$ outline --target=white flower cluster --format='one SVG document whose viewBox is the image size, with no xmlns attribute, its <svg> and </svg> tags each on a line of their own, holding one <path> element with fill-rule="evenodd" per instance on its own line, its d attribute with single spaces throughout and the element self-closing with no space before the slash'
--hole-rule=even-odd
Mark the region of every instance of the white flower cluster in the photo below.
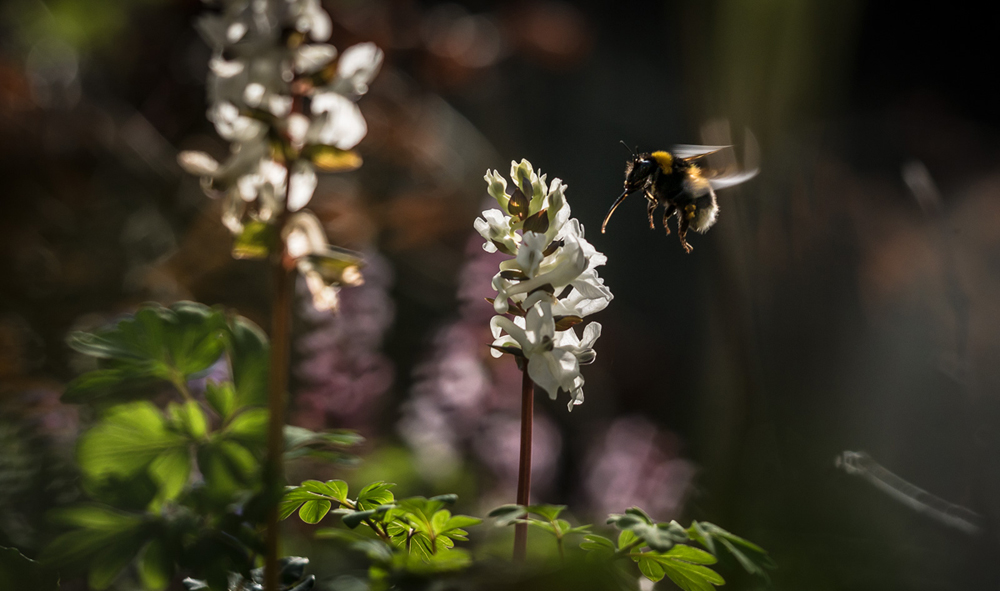
<svg viewBox="0 0 1000 591">
<path fill-rule="evenodd" d="M 489 252 L 499 251 L 514 257 L 503 261 L 491 284 L 498 292 L 493 304 L 497 315 L 490 322 L 494 338 L 492 355 L 498 357 L 505 352 L 521 357 L 532 380 L 554 400 L 561 389 L 570 395 L 569 410 L 583 402 L 583 383 L 580 366 L 595 361 L 593 346 L 602 331 L 599 323 L 591 322 L 584 328 L 582 340 L 572 327 L 587 316 L 605 308 L 613 297 L 595 269 L 606 262 L 606 257 L 585 240 L 583 226 L 570 216 L 570 208 L 565 198 L 566 187 L 559 178 L 547 184 L 545 175 L 538 175 L 527 160 L 519 162 L 512 162 L 510 176 L 514 183 L 512 194 L 507 194 L 507 180 L 496 171 L 488 171 L 485 177 L 491 194 L 502 208 L 486 210 L 473 224 L 486 241 L 483 248 Z"/>
<path fill-rule="evenodd" d="M 207 195 L 224 199 L 223 222 L 238 238 L 251 233 L 266 238 L 259 228 L 281 218 L 283 238 L 298 244 L 287 249 L 310 284 L 318 307 L 335 306 L 336 285 L 349 279 L 320 269 L 332 266 L 319 264 L 314 260 L 331 254 L 318 220 L 311 213 L 300 211 L 310 201 L 317 185 L 317 170 L 330 172 L 356 169 L 362 161 L 352 149 L 367 135 L 367 125 L 355 102 L 365 91 L 381 65 L 383 54 L 373 43 L 361 43 L 341 52 L 327 43 L 333 24 L 318 0 L 222 0 L 219 13 L 202 17 L 197 26 L 212 50 L 208 87 L 210 107 L 207 115 L 221 137 L 231 142 L 231 156 L 221 164 L 204 152 L 185 151 L 177 159 L 187 172 L 200 176 Z M 260 251 L 243 248 L 243 257 Z"/>
</svg>

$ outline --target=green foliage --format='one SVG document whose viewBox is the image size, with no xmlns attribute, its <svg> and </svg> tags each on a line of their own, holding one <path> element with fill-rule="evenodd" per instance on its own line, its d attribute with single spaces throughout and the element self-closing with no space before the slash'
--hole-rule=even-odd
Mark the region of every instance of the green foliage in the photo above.
<svg viewBox="0 0 1000 591">
<path fill-rule="evenodd" d="M 263 332 L 249 320 L 198 304 L 183 301 L 168 308 L 151 304 L 112 326 L 90 333 L 74 333 L 68 341 L 75 350 L 97 359 L 99 367 L 72 382 L 63 400 L 95 404 L 97 422 L 79 438 L 77 453 L 86 492 L 97 502 L 57 511 L 51 517 L 68 529 L 45 550 L 44 559 L 63 568 L 86 568 L 91 588 L 106 589 L 129 564 L 135 564 L 139 580 L 146 589 L 166 589 L 178 569 L 199 573 L 214 590 L 224 587 L 231 573 L 250 573 L 254 556 L 263 550 L 259 532 L 268 506 L 261 476 L 268 419 L 266 408 L 268 344 Z M 291 457 L 308 456 L 347 461 L 345 449 L 361 439 L 348 432 L 316 433 L 302 428 L 286 427 L 287 454 Z M 206 383 L 203 399 L 194 395 L 187 384 L 220 361 L 227 364 L 229 377 Z M 318 521 L 330 510 L 321 501 L 302 508 L 303 519 Z M 387 492 L 377 487 L 364 491 L 363 503 L 379 505 Z M 176 399 L 163 403 L 164 390 L 173 389 Z"/>
<path fill-rule="evenodd" d="M 586 535 L 580 547 L 587 552 L 589 561 L 611 563 L 623 587 L 631 589 L 631 583 L 626 583 L 627 576 L 615 562 L 626 557 L 630 558 L 644 577 L 655 582 L 667 577 L 684 591 L 712 591 L 715 586 L 724 584 L 724 578 L 706 565 L 717 564 L 719 548 L 724 548 L 735 557 L 747 572 L 767 579 L 766 569 L 774 568 L 774 564 L 762 548 L 713 524 L 694 522 L 687 530 L 675 522 L 657 523 L 639 508 L 633 507 L 620 514 L 611 514 L 606 522 L 619 530 L 617 543 L 606 537 L 594 534 Z M 707 551 L 692 547 L 692 542 L 703 546 Z"/>
<path fill-rule="evenodd" d="M 392 483 L 374 482 L 362 488 L 354 498 L 350 498 L 348 485 L 339 479 L 323 482 L 311 480 L 288 488 L 279 508 L 279 516 L 283 519 L 295 513 L 306 523 L 317 524 L 330 513 L 340 514 L 347 529 L 324 528 L 317 531 L 317 538 L 339 540 L 348 544 L 350 548 L 365 554 L 371 562 L 370 577 L 374 588 L 380 589 L 399 576 L 426 576 L 462 570 L 471 564 L 471 557 L 465 550 L 455 547 L 455 543 L 468 540 L 467 528 L 480 524 L 483 520 L 465 515 L 453 515 L 446 507 L 456 502 L 458 496 L 450 494 L 430 498 L 414 497 L 396 500 L 391 491 Z"/>
<path fill-rule="evenodd" d="M 73 381 L 67 388 L 62 400 L 72 403 L 112 401 L 122 396 L 144 391 L 155 380 L 163 380 L 182 389 L 187 378 L 207 369 L 219 359 L 225 348 L 226 320 L 222 312 L 194 302 L 179 302 L 171 307 L 147 306 L 113 326 L 92 333 L 78 332 L 69 335 L 68 344 L 79 352 L 98 359 L 102 366 L 95 376 L 93 371 Z"/>
<path fill-rule="evenodd" d="M 690 537 L 717 556 L 717 544 L 731 554 L 747 572 L 768 579 L 767 569 L 773 569 L 777 567 L 763 548 L 747 540 L 733 534 L 714 524 L 703 522 L 693 521 L 687 532 Z"/>
<path fill-rule="evenodd" d="M 98 368 L 78 378 L 68 388 L 63 400 L 93 403 L 97 419 L 78 441 L 77 455 L 84 486 L 95 502 L 57 510 L 51 518 L 67 529 L 44 552 L 41 560 L 65 568 L 86 568 L 91 588 L 107 589 L 131 563 L 144 589 L 167 590 L 177 572 L 194 572 L 199 578 L 184 581 L 188 589 L 259 589 L 261 575 L 254 562 L 264 549 L 260 534 L 270 500 L 261 478 L 268 419 L 266 408 L 268 344 L 263 332 L 248 320 L 197 304 L 182 302 L 166 308 L 152 304 L 107 329 L 71 335 L 71 347 L 98 360 Z M 468 529 L 482 523 L 480 519 L 450 512 L 457 495 L 395 499 L 391 483 L 376 481 L 352 493 L 343 480 L 308 480 L 286 489 L 277 509 L 282 520 L 296 513 L 304 523 L 317 524 L 339 515 L 342 526 L 317 529 L 317 538 L 339 540 L 368 560 L 368 588 L 377 591 L 422 580 L 458 575 L 473 563 L 469 552 L 455 544 L 468 541 Z M 573 525 L 561 505 L 505 505 L 490 512 L 497 526 L 523 524 L 552 536 L 561 560 L 586 556 L 587 564 L 618 588 L 633 590 L 640 575 L 654 582 L 668 578 L 685 591 L 710 591 L 725 581 L 713 568 L 721 551 L 732 556 L 747 572 L 764 578 L 773 564 L 762 548 L 710 523 L 694 522 L 687 530 L 675 522 L 657 523 L 638 507 L 609 516 L 607 523 L 618 531 L 617 540 L 592 532 L 590 525 Z M 284 426 L 287 458 L 307 457 L 348 464 L 356 459 L 347 452 L 362 439 L 349 431 L 314 432 L 298 427 Z M 313 577 L 302 578 L 305 559 L 287 559 L 283 568 L 283 590 L 304 591 L 313 587 Z M 0 577 L 39 570 L 16 551 L 1 550 Z M 217 363 L 226 363 L 229 376 L 206 382 L 202 396 L 187 385 Z M 572 534 L 581 536 L 580 546 L 567 548 L 565 542 Z"/>
<path fill-rule="evenodd" d="M 526 506 L 516 505 L 504 505 L 493 510 L 487 515 L 496 519 L 495 524 L 501 527 L 513 524 L 523 523 L 546 532 L 554 537 L 560 557 L 565 560 L 564 538 L 570 534 L 587 534 L 590 530 L 590 525 L 574 526 L 567 520 L 558 518 L 567 507 L 560 505 L 547 505 L 543 504 Z"/>
</svg>

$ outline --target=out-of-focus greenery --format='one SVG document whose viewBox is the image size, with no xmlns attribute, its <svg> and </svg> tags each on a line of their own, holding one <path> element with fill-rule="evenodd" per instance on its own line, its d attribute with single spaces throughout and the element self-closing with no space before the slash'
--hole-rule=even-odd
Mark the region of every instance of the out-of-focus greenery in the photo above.
<svg viewBox="0 0 1000 591">
<path fill-rule="evenodd" d="M 106 589 L 133 561 L 144 589 L 165 589 L 177 571 L 198 575 L 215 588 L 224 588 L 231 573 L 249 574 L 262 550 L 261 528 L 267 505 L 261 472 L 268 412 L 263 406 L 266 397 L 268 346 L 264 333 L 247 319 L 196 303 L 180 302 L 168 308 L 150 304 L 108 328 L 71 334 L 69 346 L 97 361 L 98 367 L 74 380 L 64 393 L 64 401 L 91 405 L 100 417 L 78 440 L 77 455 L 84 488 L 93 502 L 59 509 L 51 517 L 68 529 L 46 549 L 43 559 L 63 571 L 86 567 L 91 588 Z M 285 437 L 289 457 L 309 456 L 338 461 L 346 457 L 338 450 L 359 442 L 357 436 L 344 432 L 318 433 L 289 426 Z M 207 379 L 201 392 L 194 391 L 191 384 L 214 368 L 217 379 Z"/>
<path fill-rule="evenodd" d="M 264 407 L 268 343 L 260 329 L 244 318 L 191 302 L 180 302 L 169 308 L 150 304 L 105 329 L 71 334 L 69 344 L 77 351 L 96 360 L 98 366 L 74 380 L 63 395 L 67 402 L 89 404 L 99 419 L 78 440 L 77 459 L 90 502 L 56 509 L 50 517 L 66 529 L 43 553 L 43 560 L 61 572 L 84 569 L 91 589 L 107 589 L 127 571 L 145 590 L 164 590 L 182 573 L 189 589 L 256 589 L 261 583 L 262 526 L 271 497 L 262 478 L 262 465 L 268 414 Z M 309 480 L 286 488 L 278 509 L 281 520 L 296 514 L 305 524 L 318 524 L 330 515 L 340 515 L 344 528 L 319 528 L 315 538 L 338 541 L 367 564 L 367 586 L 372 590 L 420 587 L 438 578 L 459 576 L 474 586 L 485 571 L 473 568 L 474 553 L 455 544 L 468 541 L 468 528 L 481 525 L 482 519 L 449 511 L 457 494 L 396 499 L 390 483 L 375 481 L 352 495 L 345 480 Z M 586 534 L 576 553 L 585 551 L 601 567 L 602 578 L 622 589 L 636 588 L 635 569 L 653 582 L 668 577 L 687 591 L 708 591 L 725 580 L 705 565 L 715 564 L 717 550 L 727 549 L 749 573 L 764 575 L 769 562 L 762 549 L 711 524 L 693 524 L 687 531 L 674 522 L 658 524 L 637 507 L 607 520 L 620 531 L 617 544 L 559 516 L 566 507 L 549 505 L 523 507 L 512 504 L 493 511 L 498 526 L 524 523 L 554 536 L 559 556 L 535 545 L 533 569 L 567 563 L 565 537 Z M 318 433 L 292 426 L 286 428 L 286 456 L 340 461 L 346 458 L 342 450 L 361 441 L 357 435 L 343 431 Z M 52 574 L 12 549 L 3 549 L 1 577 L 44 590 Z M 300 591 L 312 588 L 314 577 L 303 578 L 304 558 L 284 561 L 283 587 Z M 528 570 L 489 578 L 514 584 Z M 684 544 L 697 541 L 708 553 Z M 200 390 L 191 386 L 199 379 L 205 380 Z M 497 568 L 487 560 L 486 571 Z"/>
<path fill-rule="evenodd" d="M 4 9 L 6 19 L 18 24 L 18 32 L 23 39 L 51 39 L 61 41 L 81 50 L 101 49 L 110 45 L 128 24 L 130 12 L 138 7 L 160 3 L 164 0 L 117 0 L 113 1 L 97 0 L 17 0 L 9 3 Z"/>
</svg>

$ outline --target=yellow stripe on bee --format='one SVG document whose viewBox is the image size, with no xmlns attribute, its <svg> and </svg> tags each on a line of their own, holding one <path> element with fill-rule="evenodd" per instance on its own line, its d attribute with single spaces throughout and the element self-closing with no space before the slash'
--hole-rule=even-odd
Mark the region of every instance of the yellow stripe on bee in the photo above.
<svg viewBox="0 0 1000 591">
<path fill-rule="evenodd" d="M 669 175 L 672 171 L 673 156 L 669 152 L 663 151 L 656 151 L 651 154 L 652 158 L 656 160 L 660 167 L 662 172 Z"/>
</svg>

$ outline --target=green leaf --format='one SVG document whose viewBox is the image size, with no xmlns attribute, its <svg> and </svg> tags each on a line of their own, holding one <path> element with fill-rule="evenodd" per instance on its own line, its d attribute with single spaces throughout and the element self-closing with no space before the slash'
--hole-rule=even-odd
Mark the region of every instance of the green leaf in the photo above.
<svg viewBox="0 0 1000 591">
<path fill-rule="evenodd" d="M 344 504 L 347 500 L 348 488 L 347 483 L 341 480 L 332 480 L 324 483 L 316 480 L 306 480 L 301 485 L 302 489 L 317 494 L 331 497 Z"/>
<path fill-rule="evenodd" d="M 97 373 L 87 374 L 75 380 L 64 396 L 67 402 L 98 400 L 136 391 L 140 387 L 148 387 L 154 378 L 180 384 L 191 376 L 207 369 L 220 358 L 223 351 L 222 330 L 225 322 L 221 312 L 193 302 L 178 302 L 168 309 L 158 305 L 147 305 L 115 325 L 90 333 L 77 332 L 69 336 L 68 343 L 75 350 L 102 360 L 104 365 Z"/>
<path fill-rule="evenodd" d="M 364 487 L 359 493 L 357 499 L 359 509 L 371 509 L 394 501 L 394 496 L 390 490 L 396 484 L 381 482 L 372 483 Z"/>
<path fill-rule="evenodd" d="M 688 531 L 696 541 L 717 556 L 716 541 L 731 554 L 748 573 L 768 578 L 766 570 L 776 566 L 763 548 L 720 527 L 706 522 L 694 522 Z"/>
<path fill-rule="evenodd" d="M 648 516 L 637 508 L 633 508 L 623 515 L 613 514 L 609 516 L 608 523 L 613 524 L 620 529 L 632 531 L 639 537 L 652 549 L 659 552 L 667 552 L 675 543 L 686 542 L 689 538 L 687 532 L 674 522 L 651 525 Z"/>
<path fill-rule="evenodd" d="M 407 557 L 405 564 L 406 570 L 415 574 L 426 575 L 458 571 L 468 567 L 473 563 L 470 554 L 462 549 L 455 548 L 446 550 L 439 549 L 436 553 L 423 556 L 411 553 Z"/>
<path fill-rule="evenodd" d="M 279 504 L 279 520 L 284 520 L 298 509 L 305 501 L 316 500 L 319 498 L 316 494 L 300 487 L 286 487 L 286 491 L 284 496 Z"/>
<path fill-rule="evenodd" d="M 600 556 L 611 556 L 617 549 L 614 543 L 606 537 L 595 534 L 588 534 L 584 536 L 584 541 L 580 544 L 580 548 L 590 553 Z"/>
<path fill-rule="evenodd" d="M 512 524 L 527 514 L 527 510 L 523 507 L 519 505 L 503 505 L 492 510 L 488 513 L 488 517 L 492 517 L 496 519 L 495 525 L 502 527 Z"/>
<path fill-rule="evenodd" d="M 717 563 L 717 559 L 709 553 L 692 547 L 687 545 L 676 545 L 667 552 L 663 554 L 664 557 L 676 560 L 681 560 L 687 562 L 704 565 Z"/>
<path fill-rule="evenodd" d="M 79 376 L 68 384 L 61 398 L 62 402 L 70 404 L 91 403 L 113 401 L 120 401 L 136 397 L 143 394 L 147 395 L 151 390 L 164 383 L 161 378 L 150 375 L 146 376 L 138 375 L 134 368 L 127 369 L 101 369 L 92 371 Z"/>
<path fill-rule="evenodd" d="M 688 533 L 690 537 L 705 547 L 713 554 L 717 554 L 713 538 L 702 526 L 699 522 L 693 521 Z"/>
<path fill-rule="evenodd" d="M 443 533 L 445 527 L 451 517 L 450 511 L 445 510 L 441 510 L 434 513 L 431 519 L 431 529 L 434 534 Z"/>
<path fill-rule="evenodd" d="M 102 505 L 87 504 L 72 507 L 56 509 L 49 513 L 49 517 L 53 522 L 96 531 L 115 532 L 122 532 L 135 528 L 143 523 L 143 519 L 135 515 L 119 511 Z"/>
<path fill-rule="evenodd" d="M 232 383 L 227 381 L 220 383 L 209 380 L 206 385 L 205 396 L 207 401 L 214 411 L 218 413 L 223 420 L 228 420 L 236 408 L 236 397 L 234 387 Z"/>
<path fill-rule="evenodd" d="M 264 259 L 268 257 L 271 247 L 275 242 L 275 229 L 266 222 L 258 220 L 251 220 L 244 224 L 242 231 L 237 234 L 234 239 L 232 253 L 233 257 L 239 259 Z"/>
<path fill-rule="evenodd" d="M 640 571 L 645 577 L 654 582 L 661 580 L 665 576 L 664 568 L 656 561 L 645 557 L 641 557 L 638 561 L 638 567 Z"/>
<path fill-rule="evenodd" d="M 299 510 L 299 516 L 305 523 L 312 524 L 317 524 L 324 518 L 331 508 L 331 502 L 327 500 L 313 500 L 303 503 Z"/>
<path fill-rule="evenodd" d="M 139 557 L 138 568 L 140 579 L 145 589 L 160 591 L 166 588 L 172 576 L 174 565 L 172 556 L 161 540 L 152 540 L 144 549 Z"/>
<path fill-rule="evenodd" d="M 134 545 L 133 541 L 116 540 L 113 544 L 107 546 L 91 561 L 88 573 L 88 583 L 91 588 L 99 591 L 109 587 L 132 561 L 141 545 Z"/>
<path fill-rule="evenodd" d="M 362 164 L 362 157 L 354 150 L 342 150 L 332 146 L 324 145 L 312 145 L 307 147 L 302 151 L 302 156 L 310 160 L 317 169 L 326 172 L 339 172 L 357 170 Z"/>
<path fill-rule="evenodd" d="M 686 591 L 714 591 L 713 585 L 721 585 L 725 583 L 724 579 L 714 571 L 704 566 L 673 560 L 658 561 L 668 577 L 677 585 Z"/>
<path fill-rule="evenodd" d="M 156 500 L 162 502 L 176 499 L 182 492 L 189 479 L 191 467 L 190 450 L 185 447 L 176 447 L 167 450 L 158 455 L 149 466 L 149 473 L 160 489 Z"/>
<path fill-rule="evenodd" d="M 552 523 L 545 521 L 534 519 L 530 519 L 525 522 L 530 526 L 536 527 L 551 534 L 558 536 L 560 534 L 556 530 Z"/>
<path fill-rule="evenodd" d="M 453 493 L 445 494 L 434 496 L 427 500 L 434 502 L 440 502 L 449 505 L 451 505 L 458 501 L 458 495 Z"/>
<path fill-rule="evenodd" d="M 454 515 L 446 522 L 440 532 L 449 532 L 456 529 L 469 527 L 481 524 L 482 523 L 482 519 L 464 515 Z"/>
<path fill-rule="evenodd" d="M 345 525 L 352 529 L 354 529 L 364 521 L 377 513 L 375 510 L 367 510 L 365 511 L 356 511 L 346 514 L 342 519 Z"/>
<path fill-rule="evenodd" d="M 618 549 L 622 549 L 639 539 L 639 537 L 631 530 L 624 530 L 619 534 L 618 541 Z"/>
<path fill-rule="evenodd" d="M 222 439 L 200 447 L 197 454 L 199 468 L 204 476 L 207 491 L 209 496 L 219 501 L 228 500 L 238 491 L 256 484 L 258 480 L 253 477 L 258 473 L 259 465 L 253 454 L 240 444 L 233 441 Z"/>
<path fill-rule="evenodd" d="M 640 518 L 646 523 L 651 525 L 654 524 L 654 520 L 644 511 L 638 507 L 633 507 L 626 509 L 625 514 L 635 516 Z"/>
<path fill-rule="evenodd" d="M 269 347 L 266 335 L 257 325 L 245 318 L 238 316 L 229 321 L 226 333 L 226 347 L 230 354 L 231 371 L 235 388 L 237 407 L 252 406 L 267 406 L 268 366 Z"/>
<path fill-rule="evenodd" d="M 250 447 L 262 445 L 266 440 L 269 412 L 264 408 L 252 408 L 237 414 L 224 428 L 222 432 L 226 437 L 233 439 Z"/>
<path fill-rule="evenodd" d="M 566 507 L 565 505 L 546 505 L 532 505 L 527 507 L 527 512 L 539 515 L 548 520 L 555 520 Z"/>
<path fill-rule="evenodd" d="M 315 432 L 301 427 L 286 425 L 284 431 L 285 443 L 288 450 L 308 445 L 325 445 L 341 447 L 352 447 L 364 442 L 364 438 L 355 432 L 348 430 L 332 430 L 320 432 Z"/>
<path fill-rule="evenodd" d="M 88 578 L 91 588 L 102 589 L 110 585 L 146 542 L 150 533 L 144 518 L 96 505 L 85 505 L 54 511 L 50 514 L 54 521 L 78 527 L 58 537 L 43 552 L 44 561 L 54 565 L 65 566 L 69 565 L 86 566 L 89 570 Z"/>
<path fill-rule="evenodd" d="M 191 400 L 181 404 L 171 403 L 168 407 L 168 411 L 175 425 L 193 439 L 197 441 L 204 439 L 207 433 L 208 427 L 207 419 L 199 404 L 195 401 Z"/>
<path fill-rule="evenodd" d="M 141 401 L 112 407 L 104 416 L 103 420 L 80 438 L 77 457 L 84 474 L 92 479 L 100 479 L 110 475 L 130 476 L 144 469 L 165 450 L 187 446 L 185 438 L 169 430 L 163 415 L 152 403 Z"/>
</svg>

